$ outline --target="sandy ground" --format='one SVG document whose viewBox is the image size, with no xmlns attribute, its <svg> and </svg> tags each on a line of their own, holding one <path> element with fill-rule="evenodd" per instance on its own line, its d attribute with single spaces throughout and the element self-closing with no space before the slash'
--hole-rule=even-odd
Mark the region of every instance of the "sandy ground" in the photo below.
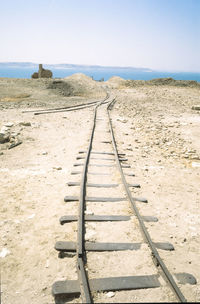
<svg viewBox="0 0 200 304">
<path fill-rule="evenodd" d="M 9 122 L 13 124 L 11 130 L 23 143 L 9 150 L 10 143 L 0 144 L 1 204 L 1 241 L 0 245 L 2 304 L 17 303 L 49 304 L 55 302 L 50 292 L 53 282 L 63 279 L 76 279 L 76 258 L 59 259 L 54 247 L 56 241 L 62 240 L 75 241 L 77 231 L 76 222 L 61 227 L 58 219 L 65 214 L 77 214 L 77 203 L 64 203 L 63 199 L 65 195 L 79 195 L 78 187 L 70 188 L 65 184 L 69 181 L 78 181 L 79 177 L 71 175 L 71 171 L 80 170 L 73 167 L 79 150 L 86 148 L 91 128 L 92 108 L 78 111 L 35 116 L 31 113 L 22 113 L 22 110 L 74 104 L 93 101 L 97 98 L 105 96 L 104 92 L 91 96 L 62 96 L 56 92 L 46 88 L 48 80 L 22 80 L 0 79 L 0 104 L 1 108 L 0 119 L 0 127 Z M 174 252 L 159 251 L 171 273 L 188 272 L 197 278 L 197 285 L 181 285 L 181 289 L 188 301 L 200 301 L 200 267 L 199 263 L 200 223 L 199 217 L 200 147 L 199 134 L 200 120 L 199 111 L 190 110 L 193 104 L 200 104 L 200 91 L 196 88 L 161 86 L 142 86 L 134 88 L 113 89 L 113 94 L 117 96 L 117 101 L 111 113 L 119 151 L 127 154 L 131 166 L 136 176 L 131 178 L 130 182 L 141 183 L 141 188 L 133 191 L 134 196 L 148 197 L 148 204 L 138 205 L 142 215 L 153 215 L 159 218 L 159 223 L 146 223 L 153 240 L 173 243 L 175 248 Z M 146 263 L 146 253 L 144 244 L 142 261 L 138 252 L 112 253 L 114 260 L 118 267 L 112 263 L 107 253 L 89 254 L 87 267 L 91 268 L 93 277 L 112 275 L 131 275 L 130 264 L 134 259 L 138 261 L 137 273 L 152 273 L 150 265 Z M 141 237 L 135 230 L 135 222 L 121 224 L 120 230 L 114 228 L 113 223 L 108 223 L 107 229 L 102 234 L 102 223 L 95 227 L 96 232 L 95 240 L 102 241 L 141 241 Z M 95 295 L 95 301 L 116 302 L 138 302 L 162 300 L 159 292 L 152 294 L 148 291 L 117 292 L 110 298 L 105 294 Z M 131 214 L 131 209 L 126 203 L 117 204 L 116 214 Z M 166 291 L 164 301 L 174 301 L 173 297 Z M 106 213 L 112 213 L 113 209 L 110 205 Z M 94 228 L 91 222 L 88 226 L 89 231 Z M 108 267 L 104 267 L 106 260 L 109 260 Z M 123 189 L 119 188 L 119 194 L 123 195 Z M 102 213 L 102 208 L 98 207 L 97 212 Z M 129 264 L 124 263 L 124 255 Z M 91 204 L 90 209 L 97 208 Z M 95 177 L 91 180 L 98 182 Z M 94 189 L 90 194 L 95 195 Z M 74 302 L 80 302 L 79 298 Z"/>
</svg>

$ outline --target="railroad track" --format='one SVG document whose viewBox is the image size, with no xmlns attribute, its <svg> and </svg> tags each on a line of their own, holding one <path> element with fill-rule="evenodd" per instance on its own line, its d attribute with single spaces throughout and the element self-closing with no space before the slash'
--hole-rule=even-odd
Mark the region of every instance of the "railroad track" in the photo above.
<svg viewBox="0 0 200 304">
<path fill-rule="evenodd" d="M 85 103 L 72 106 L 61 107 L 53 108 L 44 109 L 38 110 L 26 110 L 21 112 L 24 113 L 34 113 L 34 115 L 38 115 L 54 113 L 65 112 L 70 111 L 74 111 L 86 108 L 92 107 L 100 103 L 101 101 L 92 101 L 94 102 Z M 109 98 L 109 94 L 107 92 L 105 99 L 102 101 L 105 101 Z"/>
<path fill-rule="evenodd" d="M 132 193 L 136 187 L 140 187 L 140 185 L 132 182 L 134 174 L 130 172 L 127 156 L 118 152 L 113 129 L 110 111 L 116 99 L 107 98 L 96 105 L 94 112 L 93 125 L 89 142 L 88 149 L 84 151 L 79 151 L 74 167 L 79 168 L 70 173 L 75 176 L 81 176 L 78 181 L 68 182 L 68 187 L 80 187 L 79 196 L 66 196 L 63 200 L 67 203 L 71 202 L 78 205 L 78 214 L 72 215 L 63 215 L 60 219 L 60 225 L 77 221 L 77 239 L 72 242 L 65 240 L 57 242 L 55 246 L 61 257 L 66 257 L 70 253 L 74 253 L 76 257 L 77 271 L 78 276 L 77 280 L 58 281 L 53 284 L 52 291 L 56 304 L 60 297 L 73 300 L 73 297 L 81 296 L 82 302 L 87 303 L 94 303 L 98 293 L 113 291 L 125 292 L 129 290 L 150 289 L 156 288 L 160 292 L 169 292 L 176 301 L 188 302 L 181 291 L 181 284 L 196 284 L 196 279 L 189 273 L 171 273 L 160 256 L 160 250 L 174 251 L 173 245 L 167 242 L 157 242 L 152 240 L 146 226 L 145 222 L 158 222 L 157 218 L 153 216 L 142 216 L 139 211 L 138 204 L 148 204 L 147 198 L 135 197 Z M 122 273 L 127 270 L 130 275 L 114 276 L 115 270 L 114 263 L 116 256 L 122 265 L 121 269 L 117 266 L 117 271 Z M 143 259 L 143 255 L 147 256 L 150 270 L 146 271 L 144 265 L 137 266 L 132 260 L 139 261 Z M 124 254 L 127 260 L 120 259 L 115 253 Z M 104 277 L 102 273 L 107 266 L 109 276 Z M 125 229 L 129 229 L 127 235 L 122 234 Z M 92 224 L 93 234 L 89 232 Z M 104 241 L 97 243 L 96 238 Z M 141 269 L 138 275 L 136 268 Z M 114 238 L 118 232 L 118 239 Z M 137 237 L 138 241 L 133 241 Z"/>
</svg>

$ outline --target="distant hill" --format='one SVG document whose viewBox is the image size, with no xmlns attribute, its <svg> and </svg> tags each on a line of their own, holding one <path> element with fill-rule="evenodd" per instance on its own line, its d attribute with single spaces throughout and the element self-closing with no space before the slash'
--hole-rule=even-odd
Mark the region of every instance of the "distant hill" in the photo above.
<svg viewBox="0 0 200 304">
<path fill-rule="evenodd" d="M 69 69 L 73 68 L 89 70 L 87 69 L 93 69 L 97 70 L 106 69 L 110 70 L 110 69 L 114 70 L 114 69 L 126 71 L 124 70 L 131 70 L 135 72 L 152 72 L 152 70 L 151 69 L 143 68 L 128 67 L 108 66 L 91 65 L 87 65 L 69 64 L 62 63 L 60 64 L 43 64 L 45 68 L 52 69 L 50 68 L 59 69 Z M 37 69 L 39 63 L 23 62 L 0 62 L 0 68 L 33 68 Z"/>
</svg>

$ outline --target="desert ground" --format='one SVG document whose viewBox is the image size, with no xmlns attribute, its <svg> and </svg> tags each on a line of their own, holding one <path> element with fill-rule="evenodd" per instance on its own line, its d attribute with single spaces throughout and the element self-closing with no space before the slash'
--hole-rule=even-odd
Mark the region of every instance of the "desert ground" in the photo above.
<svg viewBox="0 0 200 304">
<path fill-rule="evenodd" d="M 93 107 L 75 111 L 36 115 L 26 111 L 75 105 L 104 99 L 108 90 L 117 99 L 111 113 L 118 149 L 122 153 L 126 153 L 135 176 L 132 182 L 138 182 L 142 187 L 134 190 L 136 196 L 140 195 L 148 198 L 148 204 L 139 207 L 143 215 L 152 215 L 158 217 L 159 223 L 146 223 L 149 232 L 154 240 L 171 242 L 176 250 L 169 252 L 164 250 L 160 253 L 170 271 L 174 273 L 187 272 L 193 275 L 197 281 L 196 285 L 180 285 L 181 290 L 189 302 L 200 302 L 200 265 L 199 261 L 200 227 L 199 209 L 200 205 L 200 112 L 196 106 L 200 105 L 200 83 L 168 80 L 142 81 L 126 81 L 116 76 L 105 82 L 97 82 L 84 75 L 77 74 L 63 79 L 22 79 L 0 78 L 0 141 L 0 174 L 1 178 L 0 199 L 0 218 L 1 236 L 0 251 L 1 273 L 1 296 L 2 304 L 49 304 L 54 302 L 51 292 L 52 285 L 56 280 L 76 279 L 76 258 L 60 259 L 54 247 L 57 240 L 75 241 L 77 229 L 75 222 L 65 226 L 59 225 L 59 218 L 66 214 L 77 214 L 76 205 L 64 203 L 64 195 L 79 195 L 79 188 L 69 189 L 67 182 L 72 180 L 71 172 L 79 150 L 86 149 L 92 125 Z M 95 302 L 146 302 L 165 301 L 173 302 L 174 298 L 167 291 L 164 298 L 156 291 L 131 291 L 126 293 L 114 292 L 110 298 L 107 293 L 96 295 Z M 132 265 L 123 269 L 115 269 L 117 274 L 130 275 L 129 271 L 134 264 L 134 253 L 126 252 L 127 258 L 132 255 Z M 99 259 L 96 266 L 96 274 L 102 271 L 104 276 L 109 276 L 111 269 L 104 268 Z M 122 231 L 113 230 L 113 238 L 121 233 L 131 235 L 131 229 L 122 226 Z M 117 255 L 119 266 L 122 262 L 121 253 Z M 79 304 L 82 299 L 78 298 L 73 301 Z M 78 181 L 78 177 L 73 177 L 74 181 Z"/>
</svg>

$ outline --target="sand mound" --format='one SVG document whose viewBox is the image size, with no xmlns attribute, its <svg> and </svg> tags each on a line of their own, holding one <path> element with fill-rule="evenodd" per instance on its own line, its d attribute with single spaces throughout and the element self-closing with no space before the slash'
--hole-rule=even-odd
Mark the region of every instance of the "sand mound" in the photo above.
<svg viewBox="0 0 200 304">
<path fill-rule="evenodd" d="M 118 76 L 114 76 L 112 77 L 108 80 L 105 83 L 111 88 L 123 88 L 126 84 L 126 80 Z"/>
<path fill-rule="evenodd" d="M 187 87 L 191 87 L 200 88 L 200 83 L 196 81 L 190 80 L 176 80 L 172 78 L 157 78 L 150 80 L 147 81 L 143 80 L 126 80 L 122 78 L 117 76 L 113 76 L 106 82 L 105 82 L 110 88 L 117 89 L 129 88 L 147 85 L 150 86 L 168 86 Z"/>
<path fill-rule="evenodd" d="M 64 96 L 76 96 L 95 97 L 105 95 L 105 93 L 103 89 L 100 84 L 92 79 L 92 78 L 85 75 L 81 73 L 77 73 L 65 78 L 61 80 L 54 80 L 48 87 L 48 89 L 54 89 L 60 94 Z"/>
<path fill-rule="evenodd" d="M 200 83 L 196 82 L 198 81 L 188 80 L 176 80 L 172 78 L 156 78 L 158 79 L 153 79 L 145 82 L 148 84 L 157 85 L 168 85 L 173 86 L 190 87 L 200 87 Z"/>
<path fill-rule="evenodd" d="M 198 81 L 188 80 L 176 80 L 172 78 L 168 77 L 170 78 L 157 78 L 150 80 L 146 81 L 138 80 L 128 80 L 125 82 L 125 86 L 128 87 L 134 87 L 143 85 L 158 86 L 168 86 L 187 87 L 193 87 L 200 88 L 200 83 L 196 82 Z"/>
</svg>

